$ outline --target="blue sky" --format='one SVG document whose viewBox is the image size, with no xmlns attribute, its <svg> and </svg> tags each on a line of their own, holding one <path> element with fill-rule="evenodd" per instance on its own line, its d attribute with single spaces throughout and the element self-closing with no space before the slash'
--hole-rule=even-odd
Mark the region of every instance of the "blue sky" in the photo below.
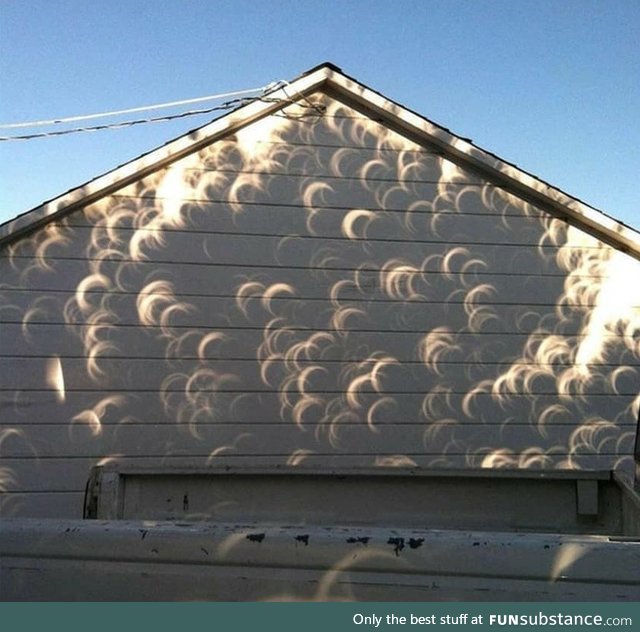
<svg viewBox="0 0 640 632">
<path fill-rule="evenodd" d="M 266 85 L 273 80 L 290 79 L 324 61 L 331 61 L 365 84 L 633 227 L 640 228 L 640 5 L 637 0 L 579 1 L 337 0 L 112 0 L 103 3 L 80 0 L 0 0 L 0 124 L 120 109 Z M 59 138 L 0 143 L 0 223 L 208 121 L 202 116 L 184 120 Z M 0 136 L 17 131 L 0 129 Z"/>
</svg>

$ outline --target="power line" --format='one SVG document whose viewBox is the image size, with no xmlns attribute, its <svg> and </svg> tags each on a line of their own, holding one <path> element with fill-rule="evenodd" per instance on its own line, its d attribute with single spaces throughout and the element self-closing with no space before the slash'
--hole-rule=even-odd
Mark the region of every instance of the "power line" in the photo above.
<svg viewBox="0 0 640 632">
<path fill-rule="evenodd" d="M 226 110 L 238 107 L 257 101 L 277 103 L 294 103 L 295 101 L 284 99 L 271 99 L 261 95 L 252 97 L 238 98 L 210 108 L 188 111 L 165 116 L 140 119 L 69 129 L 20 135 L 0 137 L 0 142 L 13 141 L 23 141 L 41 138 L 54 137 L 79 133 L 124 128 L 136 125 L 168 121 L 196 115 L 206 114 L 221 110 Z M 301 106 L 313 110 L 317 114 L 321 114 L 325 111 L 323 106 L 313 104 Z M 271 90 L 272 84 L 264 89 Z M 296 119 L 300 118 L 287 116 L 287 117 Z"/>
<path fill-rule="evenodd" d="M 19 141 L 30 140 L 40 138 L 53 137 L 86 132 L 92 132 L 110 129 L 118 129 L 148 123 L 152 123 L 168 121 L 196 115 L 207 114 L 215 111 L 231 109 L 258 99 L 258 97 L 253 98 L 235 99 L 214 107 L 203 109 L 188 111 L 171 115 L 141 119 L 132 120 L 121 122 L 61 130 L 21 135 L 0 137 L 0 142 L 9 141 Z"/>
<path fill-rule="evenodd" d="M 147 111 L 196 103 L 223 98 L 234 97 L 257 92 L 264 92 L 275 84 L 269 84 L 268 86 L 218 94 L 164 103 L 118 110 L 86 115 L 82 115 L 36 121 L 5 124 L 0 124 L 0 128 L 20 128 L 53 125 L 62 123 L 83 121 L 144 111 Z"/>
<path fill-rule="evenodd" d="M 123 128 L 146 123 L 152 123 L 168 121 L 192 116 L 206 114 L 221 110 L 226 110 L 242 106 L 257 100 L 270 101 L 285 101 L 280 99 L 268 99 L 265 95 L 282 86 L 282 81 L 276 81 L 263 87 L 177 101 L 116 111 L 24 123 L 17 123 L 0 125 L 0 128 L 16 128 L 45 125 L 52 125 L 60 123 L 83 120 L 87 120 L 127 113 L 170 107 L 231 96 L 260 92 L 257 96 L 232 99 L 219 105 L 208 108 L 188 111 L 169 115 L 139 119 L 68 129 L 0 137 L 0 142 L 11 141 L 21 141 L 80 133 Z"/>
</svg>

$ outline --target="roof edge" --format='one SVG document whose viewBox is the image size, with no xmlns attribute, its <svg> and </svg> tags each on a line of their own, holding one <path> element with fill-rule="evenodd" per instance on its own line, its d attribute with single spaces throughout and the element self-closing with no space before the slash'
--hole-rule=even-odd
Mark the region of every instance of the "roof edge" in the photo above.
<svg viewBox="0 0 640 632">
<path fill-rule="evenodd" d="M 460 137 L 441 126 L 393 101 L 343 73 L 327 69 L 330 74 L 328 81 L 337 92 L 349 97 L 361 105 L 387 118 L 391 117 L 404 133 L 427 142 L 493 180 L 498 180 L 502 186 L 511 192 L 536 204 L 545 206 L 567 221 L 598 235 L 602 240 L 619 249 L 640 258 L 640 232 L 512 164 Z"/>
<path fill-rule="evenodd" d="M 314 91 L 327 81 L 331 64 L 324 64 L 292 81 L 266 91 L 256 99 L 229 112 L 200 127 L 186 133 L 89 181 L 35 207 L 0 225 L 0 247 L 37 229 L 51 221 L 90 203 L 133 181 L 167 165 L 208 144 L 282 108 L 290 102 L 292 95 L 304 95 Z M 266 95 L 270 96 L 268 101 L 259 99 Z"/>
<path fill-rule="evenodd" d="M 67 214 L 151 172 L 161 168 L 210 143 L 281 108 L 291 100 L 291 93 L 302 96 L 314 91 L 326 84 L 338 93 L 375 112 L 406 134 L 422 142 L 438 148 L 443 152 L 497 182 L 507 190 L 537 205 L 541 205 L 567 221 L 589 231 L 616 248 L 640 258 L 640 233 L 632 228 L 493 154 L 454 134 L 445 128 L 375 91 L 346 74 L 336 65 L 327 61 L 310 69 L 292 81 L 264 93 L 270 96 L 269 101 L 257 99 L 230 112 L 102 175 L 0 225 L 0 246 L 39 228 L 53 219 Z"/>
</svg>

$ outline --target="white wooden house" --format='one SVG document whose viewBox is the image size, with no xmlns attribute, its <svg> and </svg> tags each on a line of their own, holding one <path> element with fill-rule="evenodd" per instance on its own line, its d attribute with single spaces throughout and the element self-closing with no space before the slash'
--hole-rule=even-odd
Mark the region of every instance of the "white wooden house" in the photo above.
<svg viewBox="0 0 640 632">
<path fill-rule="evenodd" d="M 327 63 L 220 118 L 0 226 L 0 484 L 2 516 L 81 518 L 85 486 L 91 466 L 104 462 L 146 466 L 301 467 L 336 471 L 363 468 L 452 468 L 631 469 L 640 396 L 640 235 L 635 231 L 368 88 Z"/>
</svg>

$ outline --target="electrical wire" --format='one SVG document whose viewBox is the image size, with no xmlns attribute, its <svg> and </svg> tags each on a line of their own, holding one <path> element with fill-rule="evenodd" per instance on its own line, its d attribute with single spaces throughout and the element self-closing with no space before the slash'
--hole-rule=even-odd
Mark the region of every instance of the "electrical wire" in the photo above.
<svg viewBox="0 0 640 632">
<path fill-rule="evenodd" d="M 257 90 L 262 90 L 262 94 L 252 97 L 237 98 L 209 108 L 187 111 L 169 115 L 139 119 L 68 129 L 0 137 L 0 142 L 15 141 L 22 141 L 81 133 L 124 128 L 142 124 L 162 122 L 198 115 L 208 114 L 217 111 L 235 108 L 257 101 L 272 103 L 276 102 L 285 104 L 294 103 L 293 99 L 277 99 L 269 98 L 263 95 L 282 86 L 282 82 L 275 82 Z M 33 124 L 50 124 L 74 120 L 83 120 L 116 114 L 116 112 L 107 113 L 77 117 L 70 117 L 53 121 L 38 121 Z M 311 102 L 305 97 L 301 97 L 308 105 L 302 106 L 313 110 L 318 114 L 324 113 L 324 107 Z M 142 111 L 150 108 L 145 107 L 133 108 L 122 112 Z M 171 104 L 160 104 L 151 108 L 168 107 L 180 102 L 175 102 Z M 192 102 L 198 100 L 207 100 L 216 97 L 203 97 L 195 100 L 188 100 L 181 103 Z M 11 126 L 23 126 L 28 124 L 11 124 Z M 240 91 L 240 93 L 251 92 L 256 90 Z M 6 125 L 1 127 L 11 127 Z"/>
<path fill-rule="evenodd" d="M 30 134 L 0 137 L 0 142 L 11 141 L 19 141 L 30 140 L 39 138 L 54 137 L 79 133 L 100 131 L 108 129 L 116 129 L 128 127 L 141 124 L 163 122 L 198 115 L 206 114 L 221 110 L 231 109 L 252 102 L 258 98 L 252 98 L 236 99 L 211 108 L 192 110 L 175 114 L 158 117 L 132 120 L 121 122 L 61 130 L 56 130 L 48 132 L 42 132 Z"/>
<path fill-rule="evenodd" d="M 6 124 L 0 124 L 0 128 L 9 129 L 53 125 L 62 123 L 83 121 L 144 111 L 154 110 L 163 108 L 174 107 L 224 98 L 239 96 L 256 92 L 264 92 L 272 88 L 273 84 L 269 84 L 268 86 L 237 91 L 164 103 L 99 113 L 36 121 Z"/>
</svg>

